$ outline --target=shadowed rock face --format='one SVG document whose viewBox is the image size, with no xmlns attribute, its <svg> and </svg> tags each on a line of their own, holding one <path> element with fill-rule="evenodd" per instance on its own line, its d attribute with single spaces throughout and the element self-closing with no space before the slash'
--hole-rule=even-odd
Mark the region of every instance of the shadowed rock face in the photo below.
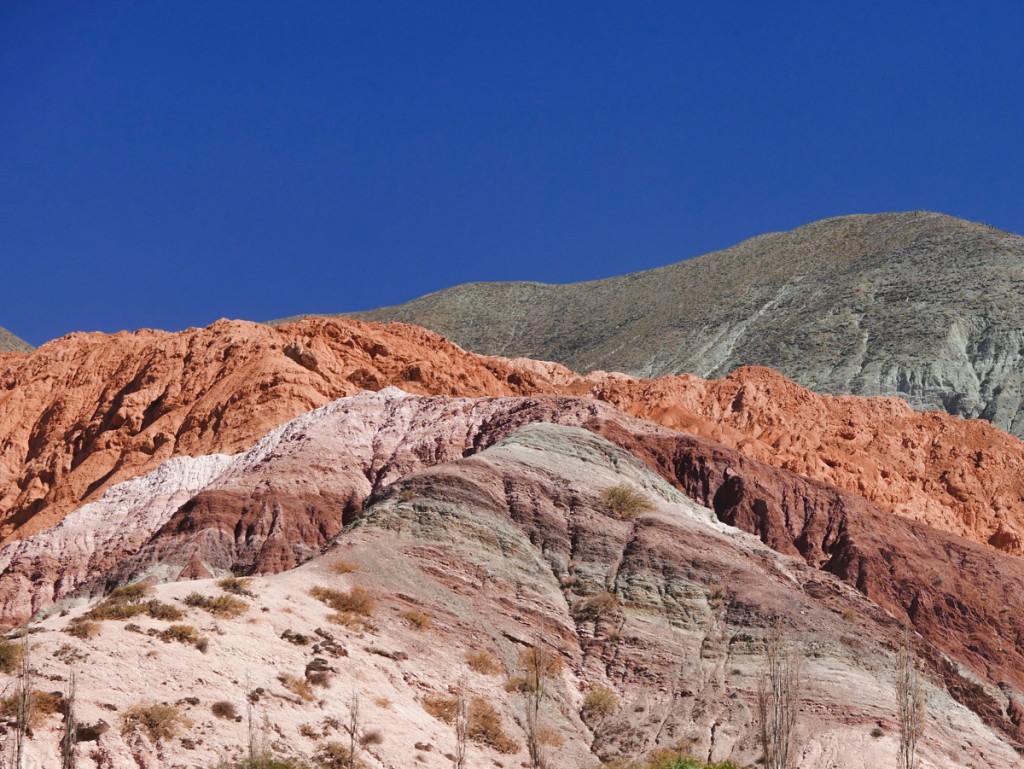
<svg viewBox="0 0 1024 769">
<path fill-rule="evenodd" d="M 561 740 L 547 748 L 552 767 L 590 766 L 599 758 L 639 755 L 652 747 L 683 744 L 693 755 L 751 765 L 758 757 L 754 696 L 762 665 L 764 629 L 778 619 L 788 640 L 799 641 L 808 683 L 801 696 L 799 769 L 853 769 L 889 763 L 896 750 L 892 687 L 900 625 L 839 579 L 772 550 L 690 501 L 636 457 L 587 430 L 522 420 L 563 416 L 607 431 L 637 429 L 670 436 L 599 404 L 569 399 L 487 399 L 480 401 L 406 397 L 392 391 L 334 403 L 222 468 L 220 483 L 279 479 L 281 496 L 301 489 L 300 479 L 287 469 L 305 455 L 312 485 L 326 484 L 331 472 L 316 467 L 322 451 L 355 444 L 350 461 L 379 486 L 355 520 L 323 555 L 282 574 L 254 580 L 246 616 L 214 620 L 193 609 L 187 619 L 210 636 L 205 654 L 106 621 L 99 637 L 72 645 L 88 649 L 90 663 L 79 678 L 79 706 L 90 721 L 101 715 L 100 702 L 129 707 L 142 690 L 154 701 L 186 703 L 186 695 L 202 698 L 189 715 L 202 724 L 204 739 L 189 746 L 171 739 L 158 750 L 144 739 L 112 730 L 97 744 L 109 767 L 132 767 L 133 756 L 160 754 L 165 762 L 212 764 L 219 749 L 245 744 L 244 725 L 212 718 L 206 710 L 212 700 L 240 696 L 237 682 L 251 675 L 286 750 L 307 755 L 316 747 L 307 730 L 327 713 L 344 713 L 352 685 L 361 688 L 368 727 L 383 729 L 384 741 L 364 754 L 373 766 L 400 765 L 418 752 L 426 769 L 446 768 L 452 729 L 423 713 L 423 697 L 460 685 L 494 705 L 516 746 L 503 756 L 475 743 L 471 748 L 474 763 L 523 764 L 522 696 L 503 687 L 526 647 L 539 642 L 565 666 L 549 678 L 542 719 Z M 1009 769 L 1020 762 L 1010 743 L 949 696 L 940 677 L 928 681 L 929 727 L 921 746 L 922 769 L 972 765 Z M 327 609 L 307 595 L 311 586 L 367 589 L 377 603 L 368 629 L 330 623 Z M 57 652 L 70 644 L 63 629 L 82 609 L 44 619 L 33 634 L 33 649 L 43 676 L 67 671 Z M 318 655 L 341 674 L 309 704 L 283 690 L 277 674 L 301 672 Z M 602 490 L 626 482 L 648 496 L 652 508 L 633 519 L 616 516 L 601 499 Z M 610 687 L 620 702 L 601 719 L 582 713 L 582 695 L 594 686 Z M 464 653 L 482 650 L 492 654 L 506 674 L 489 676 L 467 672 Z M 217 594 L 211 583 L 159 585 L 155 597 L 176 604 L 191 590 Z M 429 630 L 412 630 L 399 613 L 413 609 L 430 617 Z M 428 421 L 452 446 L 422 444 Z M 322 650 L 325 631 L 345 658 L 333 658 Z M 55 740 L 32 741 L 33 755 L 46 756 Z M 227 519 L 222 507 L 207 527 L 216 534 Z M 167 623 L 141 618 L 143 628 L 159 632 Z M 349 564 L 342 576 L 328 566 L 339 559 Z M 282 518 L 297 515 L 300 508 L 282 505 Z M 459 447 L 472 453 L 442 462 Z M 400 423 L 393 436 L 380 418 Z M 146 657 L 146 665 L 124 665 L 124 660 Z M 315 640 L 295 646 L 295 632 Z M 354 428 L 359 413 L 365 416 L 362 434 Z M 506 436 L 485 448 L 490 433 Z"/>
<path fill-rule="evenodd" d="M 917 409 L 941 409 L 960 416 L 982 417 L 1017 435 L 1024 435 L 1022 404 L 1024 373 L 1024 237 L 935 213 L 916 212 L 830 218 L 787 232 L 762 235 L 723 251 L 649 271 L 579 284 L 481 283 L 458 286 L 401 305 L 355 314 L 368 321 L 398 320 L 434 329 L 463 346 L 482 353 L 556 360 L 578 371 L 614 370 L 647 377 L 686 372 L 713 379 L 744 365 L 768 366 L 814 390 L 838 394 L 898 395 Z"/>
<path fill-rule="evenodd" d="M 97 499 L 110 486 L 153 470 L 169 457 L 241 452 L 286 420 L 339 397 L 394 384 L 414 393 L 466 396 L 565 393 L 605 400 L 637 416 L 729 445 L 752 457 L 851 490 L 886 509 L 1018 555 L 1024 550 L 1024 444 L 982 421 L 913 412 L 897 399 L 834 398 L 815 394 L 766 369 L 740 369 L 722 380 L 708 381 L 689 376 L 642 380 L 615 374 L 579 376 L 556 364 L 475 356 L 429 332 L 410 326 L 365 324 L 349 320 L 311 320 L 275 329 L 256 324 L 222 321 L 206 329 L 170 334 L 157 332 L 75 335 L 51 342 L 31 355 L 0 359 L 0 543 L 54 526 L 70 510 Z"/>
<path fill-rule="evenodd" d="M 627 452 L 602 461 L 623 464 L 631 454 L 726 522 L 753 533 L 778 552 L 797 556 L 822 575 L 805 583 L 808 597 L 828 603 L 836 593 L 832 576 L 848 582 L 893 616 L 910 619 L 924 640 L 920 650 L 934 675 L 956 698 L 1016 742 L 1020 740 L 1024 655 L 1017 641 L 1024 633 L 1024 561 L 926 526 L 898 519 L 852 494 L 764 464 L 706 439 L 684 435 L 628 416 L 593 400 L 559 397 L 459 399 L 408 396 L 394 389 L 341 400 L 302 416 L 267 436 L 249 451 L 202 470 L 213 476 L 175 509 L 168 506 L 169 483 L 142 484 L 134 502 L 109 507 L 107 524 L 94 517 L 91 529 L 124 528 L 118 510 L 135 509 L 131 541 L 105 540 L 100 558 L 92 541 L 53 539 L 75 524 L 75 513 L 57 528 L 0 549 L 0 594 L 8 621 L 76 589 L 88 591 L 140 575 L 166 580 L 239 571 L 273 572 L 291 568 L 320 551 L 352 519 L 357 532 L 375 507 L 403 503 L 406 490 L 440 499 L 459 492 L 446 484 L 444 472 L 425 470 L 475 455 L 530 424 L 553 423 L 594 432 Z M 599 489 L 582 483 L 535 492 L 510 481 L 502 486 L 501 498 L 517 523 L 529 528 L 536 511 L 592 506 Z M 529 541 L 567 566 L 593 546 L 592 562 L 619 563 L 624 555 L 585 537 L 570 546 L 545 529 Z M 685 550 L 673 557 L 663 541 L 648 568 L 700 571 Z M 775 610 L 750 598 L 746 609 L 763 618 Z M 107 566 L 102 574 L 82 569 L 81 562 Z M 478 501 L 484 510 L 495 503 L 490 497 Z"/>
</svg>

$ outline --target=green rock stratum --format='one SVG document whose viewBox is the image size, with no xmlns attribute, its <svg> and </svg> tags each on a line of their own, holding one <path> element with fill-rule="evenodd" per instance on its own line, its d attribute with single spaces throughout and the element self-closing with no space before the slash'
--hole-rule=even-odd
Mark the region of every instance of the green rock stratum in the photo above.
<svg viewBox="0 0 1024 769">
<path fill-rule="evenodd" d="M 653 270 L 596 281 L 566 285 L 530 283 L 477 283 L 458 286 L 400 305 L 357 314 L 360 319 L 402 321 L 431 328 L 474 352 L 555 360 L 580 372 L 604 368 L 646 377 L 687 372 L 717 378 L 742 365 L 766 365 L 808 387 L 822 392 L 899 395 L 917 409 L 940 409 L 965 417 L 983 417 L 1019 436 L 1024 435 L 1024 416 L 1021 412 L 1024 334 L 1024 237 L 932 212 L 845 216 L 816 222 L 792 231 L 762 235 L 728 249 Z"/>
</svg>

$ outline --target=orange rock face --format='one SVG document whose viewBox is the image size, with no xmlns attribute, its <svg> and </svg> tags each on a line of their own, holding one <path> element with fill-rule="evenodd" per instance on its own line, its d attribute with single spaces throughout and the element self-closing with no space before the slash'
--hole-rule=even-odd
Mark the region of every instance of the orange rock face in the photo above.
<svg viewBox="0 0 1024 769">
<path fill-rule="evenodd" d="M 309 320 L 277 328 L 246 322 L 220 321 L 207 328 L 173 333 L 146 331 L 115 334 L 73 334 L 53 341 L 27 356 L 13 355 L 0 359 L 0 542 L 26 536 L 54 525 L 64 514 L 113 484 L 147 472 L 172 456 L 238 452 L 286 420 L 340 397 L 393 384 L 413 393 L 481 396 L 515 394 L 542 388 L 537 379 L 544 372 L 543 387 L 572 372 L 553 365 L 512 366 L 470 355 L 435 334 L 409 325 L 372 326 L 350 321 Z"/>
<path fill-rule="evenodd" d="M 556 364 L 474 355 L 421 328 L 397 324 L 369 324 L 343 319 L 310 319 L 274 328 L 246 322 L 220 321 L 207 328 L 173 333 L 71 334 L 26 355 L 0 356 L 0 543 L 45 529 L 110 485 L 149 471 L 171 456 L 238 452 L 290 418 L 342 396 L 393 385 L 414 393 L 468 396 L 552 393 L 586 395 L 615 404 L 629 413 L 733 447 L 752 458 L 854 491 L 883 508 L 1018 555 L 1024 551 L 1024 443 L 980 420 L 962 420 L 939 413 L 917 414 L 898 399 L 818 396 L 767 369 L 742 369 L 717 382 L 686 376 L 644 380 L 600 372 L 581 377 Z"/>
</svg>

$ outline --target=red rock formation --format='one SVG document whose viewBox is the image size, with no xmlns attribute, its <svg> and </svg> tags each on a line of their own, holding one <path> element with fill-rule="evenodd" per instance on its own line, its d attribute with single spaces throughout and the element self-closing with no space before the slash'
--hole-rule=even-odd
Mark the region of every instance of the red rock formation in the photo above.
<svg viewBox="0 0 1024 769">
<path fill-rule="evenodd" d="M 891 515 L 852 493 L 770 466 L 710 440 L 663 428 L 588 399 L 551 396 L 477 399 L 419 398 L 383 394 L 349 399 L 303 416 L 232 462 L 224 474 L 179 508 L 140 551 L 108 558 L 112 571 L 95 577 L 100 584 L 160 572 L 167 578 L 202 577 L 235 571 L 268 573 L 289 569 L 316 554 L 361 506 L 397 497 L 411 484 L 442 500 L 467 491 L 445 486 L 443 467 L 419 477 L 419 471 L 476 454 L 530 424 L 545 423 L 581 427 L 628 451 L 727 523 L 756 535 L 776 551 L 801 558 L 810 566 L 845 580 L 893 617 L 911 622 L 926 642 L 918 650 L 954 697 L 1019 744 L 1024 743 L 1024 646 L 1024 560 L 913 521 L 893 527 Z M 483 507 L 499 495 L 523 526 L 542 509 L 572 510 L 592 503 L 600 488 L 566 488 L 540 497 L 508 478 L 503 490 L 475 503 Z M 802 580 L 803 590 L 820 605 L 841 613 L 845 605 L 828 580 Z M 61 565 L 36 561 L 22 566 L 38 573 L 43 595 L 53 595 L 56 576 L 67 571 Z M 699 567 L 666 546 L 653 569 L 689 571 Z M 766 617 L 779 609 L 770 601 L 733 607 Z M 553 553 L 558 538 L 550 531 L 537 531 L 536 540 Z M 13 593 L 6 574 L 0 578 L 0 593 Z"/>
<path fill-rule="evenodd" d="M 633 414 L 737 448 L 745 455 L 858 493 L 883 508 L 1015 554 L 1024 553 L 1024 443 L 979 420 L 962 420 L 938 413 L 918 414 L 895 398 L 823 397 L 765 369 L 741 369 L 722 380 L 706 381 L 690 376 L 643 380 L 599 372 L 582 378 L 556 364 L 476 356 L 417 326 L 363 324 L 352 320 L 310 319 L 275 328 L 244 322 L 221 321 L 208 328 L 172 333 L 74 334 L 48 344 L 29 355 L 0 356 L 0 542 L 38 532 L 114 483 L 148 472 L 170 456 L 240 451 L 282 422 L 341 396 L 394 384 L 410 392 L 467 396 L 554 393 L 585 395 L 608 401 Z"/>
<path fill-rule="evenodd" d="M 343 396 L 396 383 L 409 392 L 476 396 L 520 393 L 545 388 L 571 373 L 554 365 L 515 365 L 470 355 L 433 333 L 409 325 L 369 326 L 352 321 L 310 320 L 277 328 L 246 322 L 220 321 L 207 328 L 173 333 L 150 331 L 114 334 L 72 334 L 49 343 L 27 356 L 6 356 L 0 360 L 0 542 L 37 532 L 57 523 L 66 513 L 113 484 L 146 473 L 171 456 L 238 452 L 290 418 Z"/>
</svg>

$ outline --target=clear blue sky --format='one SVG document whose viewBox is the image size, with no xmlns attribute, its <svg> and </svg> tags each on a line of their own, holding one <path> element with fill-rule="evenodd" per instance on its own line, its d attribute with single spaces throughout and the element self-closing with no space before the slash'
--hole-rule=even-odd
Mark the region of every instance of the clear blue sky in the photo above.
<svg viewBox="0 0 1024 769">
<path fill-rule="evenodd" d="M 355 310 L 393 303 L 463 281 L 524 279 L 564 282 L 615 275 L 677 261 L 762 233 L 844 213 L 931 209 L 1024 232 L 1024 11 L 1021 3 L 548 2 L 103 2 L 4 0 L 0 4 L 0 271 L 5 288 L 0 324 L 36 344 L 72 330 L 202 326 L 221 316 L 260 320 L 302 312 Z"/>
</svg>

